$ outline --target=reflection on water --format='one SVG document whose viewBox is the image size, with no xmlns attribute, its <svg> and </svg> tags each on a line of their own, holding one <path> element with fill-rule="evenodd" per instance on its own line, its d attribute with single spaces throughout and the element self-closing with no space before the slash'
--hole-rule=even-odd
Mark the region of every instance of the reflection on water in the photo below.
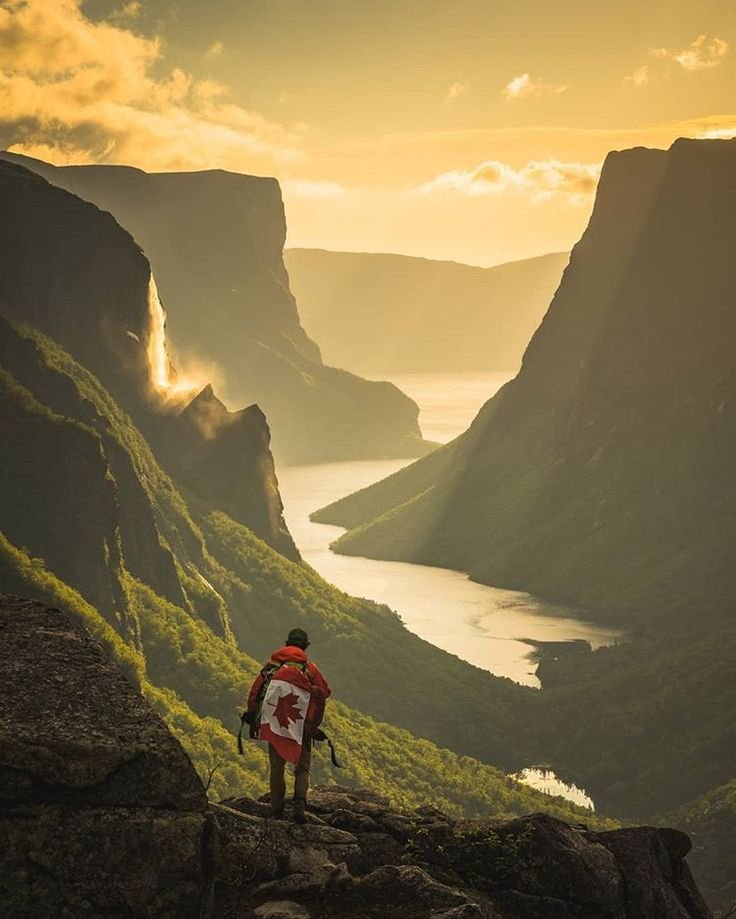
<svg viewBox="0 0 736 919">
<path fill-rule="evenodd" d="M 472 582 L 464 574 L 446 569 L 337 555 L 329 551 L 329 544 L 343 532 L 342 528 L 309 522 L 309 513 L 407 465 L 410 460 L 378 460 L 280 468 L 279 479 L 288 525 L 305 560 L 329 581 L 350 594 L 384 603 L 399 613 L 408 629 L 439 647 L 479 667 L 531 686 L 538 686 L 531 647 L 519 639 L 529 638 L 541 641 L 588 640 L 593 647 L 612 643 L 618 633 L 577 619 L 573 613 L 525 593 L 489 587 Z"/>
<path fill-rule="evenodd" d="M 552 770 L 542 767 L 529 767 L 511 777 L 545 794 L 552 796 L 560 796 L 580 806 L 595 811 L 593 800 L 588 796 L 584 790 L 573 784 L 568 784 L 559 779 Z"/>
</svg>

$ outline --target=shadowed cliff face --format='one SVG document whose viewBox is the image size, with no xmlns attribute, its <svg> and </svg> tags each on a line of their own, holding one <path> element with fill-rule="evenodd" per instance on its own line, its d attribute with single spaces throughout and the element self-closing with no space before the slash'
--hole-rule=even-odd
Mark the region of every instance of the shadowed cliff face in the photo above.
<svg viewBox="0 0 736 919">
<path fill-rule="evenodd" d="M 417 405 L 391 384 L 372 382 L 322 364 L 318 348 L 301 327 L 282 254 L 286 228 L 281 192 L 276 180 L 217 171 L 151 174 L 127 167 L 109 166 L 57 167 L 24 157 L 2 154 L 7 160 L 25 165 L 54 183 L 109 211 L 134 235 L 152 262 L 161 296 L 169 316 L 168 331 L 175 348 L 216 366 L 225 374 L 221 392 L 230 405 L 258 403 L 269 419 L 278 456 L 291 462 L 420 455 L 430 447 L 420 439 Z"/>
<path fill-rule="evenodd" d="M 53 186 L 26 169 L 0 161 L 0 313 L 43 330 L 104 381 L 110 390 L 126 407 L 146 394 L 148 375 L 146 350 L 149 332 L 148 287 L 151 269 L 134 240 L 117 225 L 113 217 Z"/>
<path fill-rule="evenodd" d="M 269 447 L 270 433 L 262 413 L 229 413 L 221 406 L 220 423 L 205 433 L 190 421 L 185 408 L 201 387 L 187 391 L 170 365 L 164 332 L 165 319 L 147 260 L 130 235 L 109 215 L 15 164 L 0 162 L 0 313 L 28 324 L 50 336 L 99 379 L 145 433 L 164 466 L 174 474 L 186 467 L 181 462 L 186 455 L 201 457 L 200 474 L 186 483 L 196 494 L 201 485 L 201 495 L 223 509 L 293 559 L 299 556 L 286 529 Z M 217 482 L 216 494 L 206 483 Z"/>
<path fill-rule="evenodd" d="M 680 610 L 717 611 L 722 597 L 734 595 L 736 579 L 729 548 L 736 512 L 736 368 L 732 343 L 736 317 L 732 309 L 736 275 L 731 243 L 736 235 L 736 141 L 677 141 L 668 152 L 637 149 L 608 156 L 589 227 L 575 250 L 550 309 L 528 348 L 518 377 L 487 403 L 467 433 L 444 453 L 442 475 L 433 476 L 431 458 L 318 516 L 320 520 L 364 526 L 339 541 L 341 551 L 415 560 L 463 568 L 482 581 L 530 590 L 591 606 Z"/>
<path fill-rule="evenodd" d="M 254 521 L 251 525 L 255 532 L 268 534 L 268 542 L 286 557 L 297 561 L 300 557 L 283 518 L 283 506 L 279 492 L 273 459 L 269 449 L 270 433 L 265 417 L 258 406 L 254 405 L 235 413 L 229 412 L 215 394 L 211 386 L 207 386 L 189 403 L 172 424 L 163 426 L 159 437 L 173 475 L 195 493 L 206 499 L 215 507 L 227 507 L 234 518 L 243 522 Z M 243 456 L 253 457 L 254 461 L 244 470 L 241 460 Z"/>
</svg>

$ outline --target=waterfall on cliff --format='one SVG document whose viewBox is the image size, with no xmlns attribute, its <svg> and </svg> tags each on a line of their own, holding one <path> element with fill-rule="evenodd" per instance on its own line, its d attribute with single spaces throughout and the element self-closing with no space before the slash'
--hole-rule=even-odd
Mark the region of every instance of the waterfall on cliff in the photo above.
<svg viewBox="0 0 736 919">
<path fill-rule="evenodd" d="M 166 313 L 160 299 L 155 279 L 152 273 L 149 280 L 148 297 L 149 327 L 147 345 L 147 359 L 151 389 L 157 397 L 167 402 L 189 400 L 206 385 L 207 381 L 196 369 L 189 367 L 182 371 L 173 367 L 169 357 L 166 338 Z"/>
</svg>

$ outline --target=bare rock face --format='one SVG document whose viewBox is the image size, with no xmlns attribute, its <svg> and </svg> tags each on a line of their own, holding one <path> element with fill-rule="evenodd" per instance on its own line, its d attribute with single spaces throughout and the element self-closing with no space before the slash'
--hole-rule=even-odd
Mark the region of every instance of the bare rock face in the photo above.
<svg viewBox="0 0 736 919">
<path fill-rule="evenodd" d="M 691 847 L 688 837 L 679 831 L 643 827 L 599 833 L 540 814 L 509 820 L 452 820 L 429 805 L 408 813 L 395 812 L 386 800 L 369 792 L 324 785 L 311 794 L 309 822 L 304 827 L 267 818 L 268 806 L 242 797 L 211 806 L 220 834 L 220 862 L 215 898 L 217 915 L 261 916 L 327 919 L 560 919 L 709 919 L 711 914 L 695 886 L 684 858 Z"/>
<path fill-rule="evenodd" d="M 203 854 L 209 834 L 205 792 L 185 752 L 138 692 L 106 657 L 101 647 L 66 614 L 36 602 L 5 595 L 0 597 L 0 839 L 0 911 L 6 917 L 111 916 L 197 917 L 205 895 L 207 876 Z"/>
<path fill-rule="evenodd" d="M 285 522 L 273 457 L 270 450 L 270 431 L 265 415 L 256 404 L 237 412 L 230 412 L 208 385 L 176 416 L 160 427 L 157 438 L 160 451 L 173 475 L 195 493 L 228 512 L 233 518 L 247 526 L 285 557 L 298 562 L 300 556 Z M 243 457 L 249 457 L 249 463 L 243 463 Z"/>
</svg>

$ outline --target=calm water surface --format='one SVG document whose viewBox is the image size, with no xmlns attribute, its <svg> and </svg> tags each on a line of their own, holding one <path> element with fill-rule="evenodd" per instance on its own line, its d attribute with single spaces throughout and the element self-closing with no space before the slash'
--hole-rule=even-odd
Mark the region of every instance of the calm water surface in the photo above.
<svg viewBox="0 0 736 919">
<path fill-rule="evenodd" d="M 581 620 L 572 612 L 522 592 L 505 590 L 473 583 L 462 573 L 439 568 L 336 555 L 329 550 L 329 544 L 343 532 L 342 528 L 309 522 L 310 512 L 388 475 L 412 461 L 407 459 L 348 462 L 279 468 L 279 479 L 288 525 L 305 560 L 327 580 L 351 594 L 385 603 L 398 612 L 408 629 L 441 648 L 491 672 L 530 686 L 539 686 L 530 657 L 531 647 L 519 639 L 529 638 L 546 642 L 586 638 L 594 648 L 614 641 L 618 633 Z M 391 379 L 420 404 L 420 424 L 425 437 L 446 442 L 465 429 L 482 403 L 509 378 L 504 375 L 421 375 L 404 375 Z"/>
<path fill-rule="evenodd" d="M 546 794 L 552 796 L 560 796 L 580 806 L 591 810 L 595 810 L 594 802 L 586 792 L 574 784 L 569 784 L 559 779 L 553 771 L 544 767 L 529 767 L 511 777 Z"/>
</svg>

